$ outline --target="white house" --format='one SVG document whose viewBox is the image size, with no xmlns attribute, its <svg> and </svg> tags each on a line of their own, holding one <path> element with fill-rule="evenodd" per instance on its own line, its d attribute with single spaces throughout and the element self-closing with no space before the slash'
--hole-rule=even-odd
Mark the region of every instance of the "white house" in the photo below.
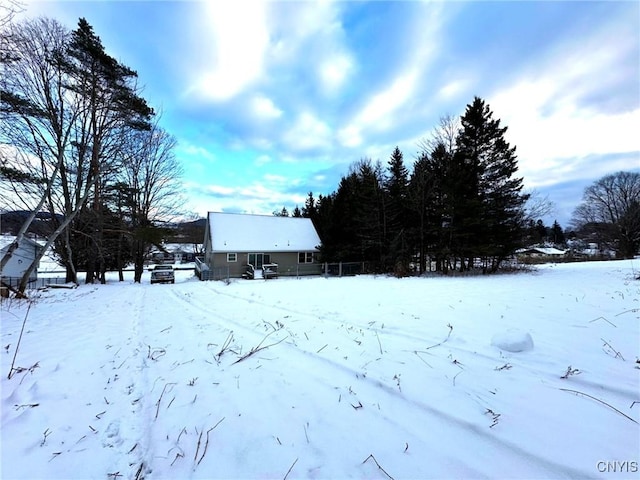
<svg viewBox="0 0 640 480">
<path fill-rule="evenodd" d="M 17 249 L 13 252 L 12 256 L 0 273 L 1 280 L 12 279 L 20 279 L 36 257 L 39 251 L 42 247 L 36 242 L 26 237 L 24 237 Z M 9 247 L 16 237 L 5 235 L 0 237 L 0 258 L 3 258 Z M 37 277 L 37 267 L 30 275 L 30 280 L 35 280 Z"/>
<path fill-rule="evenodd" d="M 318 261 L 320 239 L 311 220 L 307 218 L 209 212 L 205 228 L 203 268 L 213 271 L 224 272 L 231 277 L 240 277 L 246 272 L 249 264 L 259 272 L 266 264 L 277 264 L 278 275 L 294 275 L 317 274 L 321 273 L 321 266 Z"/>
<path fill-rule="evenodd" d="M 567 250 L 561 250 L 554 247 L 529 247 L 516 251 L 517 256 L 522 259 L 533 259 L 551 261 L 557 261 L 567 257 Z"/>
</svg>

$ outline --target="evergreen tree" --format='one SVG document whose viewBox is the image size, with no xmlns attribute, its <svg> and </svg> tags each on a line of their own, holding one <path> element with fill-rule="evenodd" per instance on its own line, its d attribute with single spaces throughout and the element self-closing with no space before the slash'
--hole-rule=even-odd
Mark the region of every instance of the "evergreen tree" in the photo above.
<svg viewBox="0 0 640 480">
<path fill-rule="evenodd" d="M 335 192 L 327 196 L 319 195 L 317 200 L 313 204 L 313 210 L 308 210 L 311 219 L 321 240 L 321 246 L 320 251 L 323 261 L 330 261 L 336 258 L 335 252 L 333 247 L 336 243 L 333 236 L 334 232 L 334 208 Z M 310 198 L 313 198 L 310 193 Z"/>
<path fill-rule="evenodd" d="M 544 243 L 546 242 L 548 237 L 547 232 L 548 230 L 544 223 L 542 219 L 539 219 L 536 223 L 535 229 L 536 233 L 537 242 L 535 243 Z"/>
<path fill-rule="evenodd" d="M 309 191 L 305 203 L 302 209 L 302 216 L 306 218 L 310 218 L 315 226 L 315 222 L 317 215 L 316 202 L 313 195 L 313 192 Z"/>
<path fill-rule="evenodd" d="M 419 270 L 421 273 L 426 271 L 427 263 L 427 247 L 428 241 L 427 237 L 429 216 L 428 207 L 431 203 L 432 185 L 431 179 L 428 168 L 428 153 L 422 152 L 417 160 L 414 164 L 408 187 L 408 223 L 410 243 L 414 252 L 418 254 Z"/>
<path fill-rule="evenodd" d="M 87 257 L 88 264 L 86 282 L 91 284 L 97 276 L 103 283 L 106 261 L 102 244 L 104 228 L 102 210 L 103 203 L 101 197 L 107 186 L 108 176 L 116 171 L 118 167 L 117 163 L 124 141 L 124 132 L 132 130 L 147 130 L 151 129 L 150 120 L 153 112 L 144 99 L 137 94 L 134 82 L 137 77 L 136 72 L 122 64 L 106 53 L 100 39 L 86 20 L 81 17 L 76 30 L 72 32 L 66 55 L 66 64 L 68 73 L 72 81 L 68 87 L 84 100 L 84 113 L 80 119 L 75 141 L 77 154 L 80 159 L 85 158 L 88 165 L 86 182 L 93 185 L 93 193 L 90 205 L 87 205 L 93 212 L 84 216 L 88 221 L 86 233 L 89 237 Z"/>
<path fill-rule="evenodd" d="M 351 165 L 349 173 L 342 178 L 336 192 L 326 197 L 320 196 L 316 204 L 318 217 L 317 226 L 322 243 L 321 255 L 325 261 L 368 261 L 373 263 L 376 269 L 381 269 L 382 261 L 386 253 L 385 245 L 384 193 L 381 165 L 374 165 L 368 158 Z"/>
<path fill-rule="evenodd" d="M 408 171 L 404 164 L 403 154 L 396 145 L 388 163 L 388 174 L 384 183 L 386 198 L 384 204 L 385 210 L 387 247 L 387 268 L 392 268 L 399 276 L 407 273 L 411 255 L 409 249 L 407 233 L 408 229 Z"/>
<path fill-rule="evenodd" d="M 292 217 L 297 218 L 302 218 L 302 213 L 299 207 L 298 208 L 297 204 L 292 213 Z"/>
<path fill-rule="evenodd" d="M 285 217 L 289 217 L 289 213 L 287 209 L 283 206 L 282 210 L 278 211 L 279 210 L 274 211 L 273 214 L 274 216 Z"/>
<path fill-rule="evenodd" d="M 565 236 L 563 230 L 557 220 L 555 220 L 551 228 L 551 240 L 554 245 L 561 246 L 565 246 L 566 242 Z"/>
<path fill-rule="evenodd" d="M 387 252 L 387 223 L 385 203 L 385 193 L 383 187 L 382 167 L 379 163 L 374 165 L 370 159 L 363 159 L 354 165 L 354 186 L 355 214 L 352 220 L 357 230 L 357 235 L 360 245 L 361 256 L 358 260 L 373 262 L 375 270 L 386 271 L 384 265 Z"/>
<path fill-rule="evenodd" d="M 465 167 L 472 175 L 469 193 L 464 212 L 468 222 L 468 231 L 474 238 L 473 242 L 465 247 L 466 267 L 462 264 L 462 268 L 471 268 L 475 257 L 481 257 L 485 270 L 495 271 L 505 259 L 521 245 L 523 222 L 523 207 L 528 195 L 522 194 L 522 178 L 514 177 L 518 169 L 515 147 L 511 147 L 503 137 L 508 127 L 500 127 L 500 119 L 493 119 L 493 114 L 489 107 L 482 99 L 475 97 L 473 102 L 467 106 L 465 113 L 461 118 L 461 130 L 456 140 L 456 153 Z"/>
</svg>

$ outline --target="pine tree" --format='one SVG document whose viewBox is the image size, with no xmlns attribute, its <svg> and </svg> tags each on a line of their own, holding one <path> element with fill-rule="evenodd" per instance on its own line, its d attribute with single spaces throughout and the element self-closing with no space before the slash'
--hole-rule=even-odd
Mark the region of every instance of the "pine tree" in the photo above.
<svg viewBox="0 0 640 480">
<path fill-rule="evenodd" d="M 289 213 L 287 209 L 283 206 L 282 210 L 278 211 L 278 210 L 273 211 L 273 215 L 275 216 L 282 217 L 289 217 Z"/>
<path fill-rule="evenodd" d="M 309 191 L 305 203 L 302 209 L 302 216 L 306 218 L 310 218 L 315 225 L 315 219 L 317 215 L 316 202 L 313 195 L 313 191 Z"/>
<path fill-rule="evenodd" d="M 489 107 L 482 99 L 475 97 L 473 102 L 467 106 L 465 113 L 461 118 L 461 130 L 456 140 L 456 152 L 467 170 L 471 173 L 469 197 L 465 203 L 468 231 L 473 237 L 473 242 L 466 246 L 465 253 L 467 263 L 466 267 L 471 268 L 475 257 L 481 257 L 485 270 L 495 271 L 505 259 L 521 245 L 523 221 L 523 206 L 528 196 L 522 193 L 522 178 L 514 177 L 518 169 L 515 147 L 511 147 L 503 137 L 508 127 L 500 127 L 500 119 L 493 119 L 493 114 Z"/>
<path fill-rule="evenodd" d="M 380 165 L 375 165 L 368 159 L 363 159 L 351 165 L 348 175 L 342 178 L 336 192 L 326 197 L 320 196 L 316 204 L 318 217 L 317 227 L 322 243 L 321 255 L 325 261 L 371 261 L 379 270 L 386 252 L 385 245 L 384 192 Z"/>
<path fill-rule="evenodd" d="M 407 206 L 408 196 L 408 171 L 404 163 L 403 154 L 396 145 L 388 163 L 388 175 L 384 181 L 385 192 L 387 199 L 384 204 L 385 210 L 387 247 L 387 268 L 392 268 L 399 275 L 407 274 L 410 257 L 407 234 L 408 226 L 408 210 Z"/>
<path fill-rule="evenodd" d="M 564 246 L 566 243 L 565 236 L 563 230 L 557 220 L 555 220 L 551 228 L 551 238 L 554 245 L 559 246 Z"/>
<path fill-rule="evenodd" d="M 134 82 L 138 74 L 106 53 L 100 39 L 86 19 L 80 18 L 77 29 L 72 32 L 66 55 L 66 67 L 71 80 L 69 88 L 83 99 L 85 107 L 76 138 L 77 154 L 81 162 L 86 160 L 88 167 L 87 183 L 93 185 L 91 204 L 87 206 L 93 212 L 85 214 L 87 234 L 91 239 L 87 246 L 87 270 L 86 283 L 92 283 L 96 275 L 103 283 L 106 266 L 105 250 L 102 246 L 103 229 L 102 197 L 109 174 L 117 168 L 116 162 L 123 144 L 123 133 L 127 130 L 147 130 L 151 128 L 150 121 L 153 111 L 137 93 Z"/>
</svg>

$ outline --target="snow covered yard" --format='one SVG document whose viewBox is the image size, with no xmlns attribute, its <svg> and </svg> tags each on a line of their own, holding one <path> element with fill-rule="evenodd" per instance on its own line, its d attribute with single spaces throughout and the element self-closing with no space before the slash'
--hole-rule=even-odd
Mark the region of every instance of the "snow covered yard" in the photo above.
<svg viewBox="0 0 640 480">
<path fill-rule="evenodd" d="M 471 278 L 406 278 L 373 277 L 280 279 L 268 281 L 199 282 L 188 272 L 176 272 L 176 285 L 150 285 L 148 272 L 142 285 L 112 281 L 105 285 L 83 285 L 74 290 L 56 289 L 38 293 L 31 305 L 13 300 L 2 304 L 1 478 L 6 479 L 257 478 L 637 478 L 640 459 L 640 326 L 640 281 L 634 280 L 640 267 L 639 260 L 542 266 L 530 273 Z M 27 320 L 15 365 L 17 373 L 7 379 L 25 315 Z"/>
</svg>

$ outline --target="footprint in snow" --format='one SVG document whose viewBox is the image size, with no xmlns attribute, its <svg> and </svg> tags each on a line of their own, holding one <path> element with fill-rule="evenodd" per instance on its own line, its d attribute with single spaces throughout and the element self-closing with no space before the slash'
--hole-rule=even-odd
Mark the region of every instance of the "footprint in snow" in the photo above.
<svg viewBox="0 0 640 480">
<path fill-rule="evenodd" d="M 120 424 L 117 420 L 110 423 L 104 432 L 102 438 L 102 443 L 104 447 L 112 447 L 119 446 L 123 443 L 123 439 L 119 436 Z"/>
</svg>

